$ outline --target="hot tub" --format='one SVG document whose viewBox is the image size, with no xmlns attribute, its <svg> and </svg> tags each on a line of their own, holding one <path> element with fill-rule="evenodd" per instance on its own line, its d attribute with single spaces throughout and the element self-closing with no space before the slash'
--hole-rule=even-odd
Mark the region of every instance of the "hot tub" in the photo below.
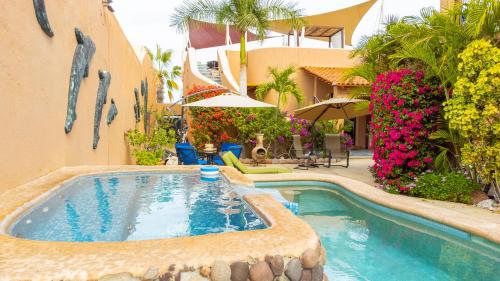
<svg viewBox="0 0 500 281">
<path fill-rule="evenodd" d="M 27 210 L 9 227 L 8 231 L 12 236 L 34 240 L 84 242 L 146 240 L 248 230 L 262 229 L 266 228 L 264 221 L 256 215 L 252 209 L 239 195 L 234 192 L 229 182 L 223 178 L 215 181 L 203 181 L 198 173 L 138 172 L 128 172 L 83 176 L 66 183 L 49 197 Z"/>
</svg>

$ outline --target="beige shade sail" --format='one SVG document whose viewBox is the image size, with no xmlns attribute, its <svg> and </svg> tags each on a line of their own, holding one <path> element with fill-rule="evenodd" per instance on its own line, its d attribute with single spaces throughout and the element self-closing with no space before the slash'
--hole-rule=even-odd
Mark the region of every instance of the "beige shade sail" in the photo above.
<svg viewBox="0 0 500 281">
<path fill-rule="evenodd" d="M 250 108 L 271 107 L 275 107 L 277 106 L 266 103 L 258 101 L 249 97 L 230 93 L 224 93 L 224 94 L 194 102 L 182 105 L 185 107 L 239 107 Z"/>
<path fill-rule="evenodd" d="M 306 26 L 316 26 L 336 28 L 344 30 L 345 44 L 351 45 L 352 36 L 357 26 L 363 17 L 377 0 L 370 0 L 359 4 L 330 12 L 302 17 L 306 22 Z M 289 34 L 291 28 L 288 22 L 283 20 L 272 21 L 269 29 L 276 32 L 284 34 Z M 317 40 L 328 41 L 328 38 L 318 37 Z"/>
<path fill-rule="evenodd" d="M 345 98 L 331 98 L 331 99 L 318 103 L 305 107 L 299 109 L 295 111 L 295 117 L 314 121 L 323 120 L 348 119 L 369 114 L 369 111 L 367 107 L 361 110 L 357 108 L 357 104 L 362 103 L 368 102 L 364 100 Z"/>
</svg>

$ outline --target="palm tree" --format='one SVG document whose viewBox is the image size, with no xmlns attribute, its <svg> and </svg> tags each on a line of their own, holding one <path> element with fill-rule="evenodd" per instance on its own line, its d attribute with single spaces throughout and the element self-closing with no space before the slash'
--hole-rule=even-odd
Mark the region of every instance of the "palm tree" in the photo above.
<svg viewBox="0 0 500 281">
<path fill-rule="evenodd" d="M 249 31 L 255 32 L 260 40 L 264 39 L 272 20 L 284 19 L 290 24 L 292 28 L 300 28 L 304 23 L 301 17 L 303 12 L 295 3 L 287 3 L 286 0 L 221 0 L 217 1 L 211 0 L 186 0 L 181 6 L 176 8 L 174 14 L 171 18 L 171 26 L 177 27 L 179 31 L 185 31 L 190 20 L 195 20 L 212 23 L 222 26 L 229 25 L 236 29 L 240 34 L 240 94 L 247 95 L 247 68 L 246 45 L 246 33 Z"/>
<path fill-rule="evenodd" d="M 156 47 L 156 51 L 153 55 L 153 52 L 147 48 L 145 48 L 147 53 L 153 62 L 156 68 L 157 72 L 156 80 L 157 94 L 157 101 L 161 103 L 164 98 L 163 94 L 165 93 L 165 84 L 167 88 L 167 92 L 170 102 L 173 98 L 173 91 L 180 89 L 176 81 L 181 75 L 181 67 L 176 65 L 169 69 L 171 62 L 173 51 L 171 50 L 163 50 L 158 44 Z"/>
<path fill-rule="evenodd" d="M 469 35 L 476 38 L 485 37 L 495 42 L 497 47 L 500 42 L 500 2 L 497 0 L 472 0 L 464 4 L 464 12 L 466 20 L 466 28 Z"/>
<path fill-rule="evenodd" d="M 269 73 L 272 81 L 259 85 L 256 90 L 256 95 L 259 100 L 263 100 L 272 89 L 278 94 L 276 115 L 277 117 L 280 110 L 280 106 L 286 104 L 289 95 L 293 96 L 299 104 L 303 101 L 304 97 L 301 90 L 293 79 L 289 79 L 291 74 L 295 73 L 295 67 L 290 66 L 280 71 L 277 67 L 269 67 Z"/>
</svg>

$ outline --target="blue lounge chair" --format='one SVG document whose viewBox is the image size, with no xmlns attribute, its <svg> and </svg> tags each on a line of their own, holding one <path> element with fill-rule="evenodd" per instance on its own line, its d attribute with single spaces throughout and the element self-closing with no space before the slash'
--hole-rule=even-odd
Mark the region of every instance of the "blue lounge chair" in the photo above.
<svg viewBox="0 0 500 281">
<path fill-rule="evenodd" d="M 176 143 L 175 147 L 176 149 L 179 164 L 184 165 L 205 165 L 207 164 L 206 160 L 200 159 L 197 155 L 196 150 L 193 146 L 188 143 Z"/>
<path fill-rule="evenodd" d="M 234 143 L 230 143 L 224 142 L 221 145 L 220 154 L 230 151 L 239 159 L 242 151 L 243 146 Z M 226 165 L 220 156 L 221 155 L 215 155 L 213 160 L 216 165 Z"/>
</svg>

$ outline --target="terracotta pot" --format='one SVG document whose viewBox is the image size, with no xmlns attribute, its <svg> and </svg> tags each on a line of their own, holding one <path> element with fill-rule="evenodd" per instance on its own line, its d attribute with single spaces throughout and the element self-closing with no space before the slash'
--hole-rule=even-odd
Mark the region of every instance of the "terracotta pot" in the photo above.
<svg viewBox="0 0 500 281">
<path fill-rule="evenodd" d="M 267 151 L 268 150 L 263 147 L 263 140 L 264 135 L 262 134 L 256 134 L 256 138 L 257 142 L 256 146 L 254 148 L 251 153 L 252 155 L 252 159 L 257 163 L 261 163 L 265 162 Z"/>
</svg>

